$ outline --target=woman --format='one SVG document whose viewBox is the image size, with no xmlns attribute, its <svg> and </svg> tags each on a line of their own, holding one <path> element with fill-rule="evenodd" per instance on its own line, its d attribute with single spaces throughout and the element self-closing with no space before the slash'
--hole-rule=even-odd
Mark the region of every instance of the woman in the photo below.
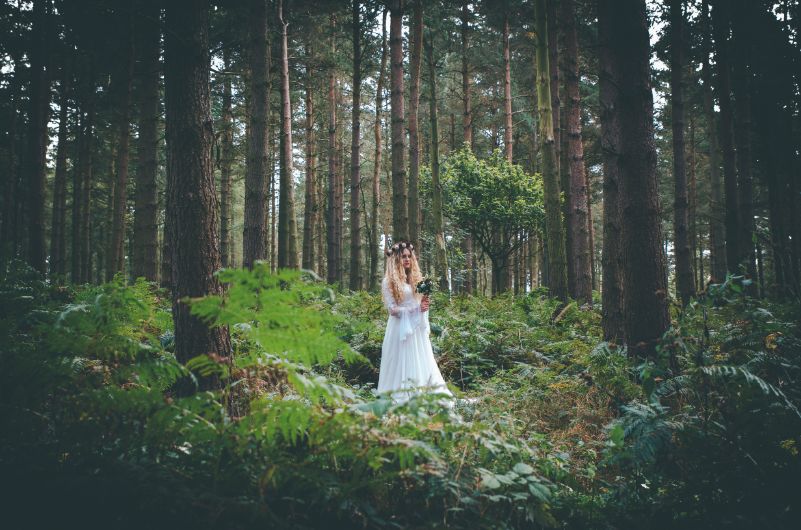
<svg viewBox="0 0 801 530">
<path fill-rule="evenodd" d="M 437 366 L 429 338 L 430 330 L 428 316 L 430 305 L 429 297 L 416 294 L 416 286 L 422 277 L 411 242 L 401 241 L 386 250 L 387 257 L 382 288 L 384 304 L 389 313 L 383 345 L 378 386 L 378 393 L 389 392 L 396 403 L 405 402 L 415 394 L 425 392 L 434 392 L 454 396 L 447 387 Z"/>
</svg>

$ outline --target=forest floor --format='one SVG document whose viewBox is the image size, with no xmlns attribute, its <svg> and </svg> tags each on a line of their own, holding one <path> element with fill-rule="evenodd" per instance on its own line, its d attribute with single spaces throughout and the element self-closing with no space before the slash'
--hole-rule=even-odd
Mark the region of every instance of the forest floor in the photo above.
<svg viewBox="0 0 801 530">
<path fill-rule="evenodd" d="M 557 303 L 542 292 L 492 298 L 434 295 L 431 317 L 432 342 L 440 369 L 458 398 L 455 408 L 445 407 L 436 396 L 423 396 L 399 407 L 374 394 L 386 315 L 377 293 L 338 294 L 321 284 L 260 271 L 227 273 L 227 297 L 195 301 L 196 314 L 232 330 L 233 360 L 199 356 L 184 366 L 175 361 L 169 299 L 145 282 L 73 289 L 45 284 L 26 268 L 9 273 L 0 287 L 0 341 L 0 469 L 7 521 L 21 517 L 29 528 L 51 523 L 80 523 L 83 527 L 306 528 L 676 528 L 791 528 L 799 509 L 797 479 L 801 474 L 801 344 L 798 306 L 749 299 L 734 281 L 714 288 L 682 312 L 673 307 L 674 327 L 661 342 L 658 358 L 634 362 L 620 348 L 600 341 L 600 311 L 572 303 L 554 319 Z M 222 380 L 222 391 L 185 393 L 187 381 Z M 667 370 L 671 354 L 680 359 L 680 372 Z"/>
</svg>

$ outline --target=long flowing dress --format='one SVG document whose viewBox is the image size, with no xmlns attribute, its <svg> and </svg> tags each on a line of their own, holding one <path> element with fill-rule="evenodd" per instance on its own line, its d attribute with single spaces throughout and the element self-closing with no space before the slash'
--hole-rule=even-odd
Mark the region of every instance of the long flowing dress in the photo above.
<svg viewBox="0 0 801 530">
<path fill-rule="evenodd" d="M 434 358 L 433 351 L 429 337 L 430 329 L 428 312 L 421 311 L 420 302 L 414 295 L 411 284 L 403 284 L 403 300 L 399 303 L 395 301 L 386 277 L 381 285 L 384 304 L 389 313 L 382 349 L 378 388 L 379 393 L 390 392 L 394 402 L 403 403 L 416 394 L 427 392 L 434 392 L 454 396 L 447 387 Z"/>
</svg>

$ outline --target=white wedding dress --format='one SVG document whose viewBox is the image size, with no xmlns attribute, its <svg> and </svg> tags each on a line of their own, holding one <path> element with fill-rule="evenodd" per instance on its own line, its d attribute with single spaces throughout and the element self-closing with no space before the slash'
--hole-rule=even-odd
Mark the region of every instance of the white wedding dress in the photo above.
<svg viewBox="0 0 801 530">
<path fill-rule="evenodd" d="M 403 301 L 397 304 L 385 277 L 382 284 L 382 292 L 384 304 L 389 313 L 382 349 L 379 378 L 377 392 L 382 393 L 389 392 L 394 403 L 402 403 L 410 399 L 413 395 L 426 392 L 453 395 L 446 385 L 434 358 L 429 336 L 430 330 L 428 312 L 421 311 L 420 303 L 414 295 L 411 284 L 403 284 Z"/>
</svg>

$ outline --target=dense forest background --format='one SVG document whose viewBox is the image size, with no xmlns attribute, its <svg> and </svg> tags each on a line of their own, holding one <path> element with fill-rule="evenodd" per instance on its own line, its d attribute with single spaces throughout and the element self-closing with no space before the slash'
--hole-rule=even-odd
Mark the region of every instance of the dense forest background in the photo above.
<svg viewBox="0 0 801 530">
<path fill-rule="evenodd" d="M 801 50 L 798 0 L 484 0 L 371 0 L 125 1 L 7 0 L 0 5 L 0 274 L 2 465 L 15 512 L 109 524 L 135 525 L 158 512 L 165 523 L 216 526 L 512 527 L 791 527 L 798 518 L 801 432 Z M 400 239 L 416 243 L 424 272 L 439 285 L 432 307 L 432 339 L 443 373 L 463 400 L 451 411 L 430 395 L 398 407 L 374 394 L 384 317 L 377 292 L 383 272 L 383 248 Z M 36 513 L 37 494 L 59 509 Z M 81 509 L 97 495 L 105 499 L 90 515 Z"/>
</svg>

